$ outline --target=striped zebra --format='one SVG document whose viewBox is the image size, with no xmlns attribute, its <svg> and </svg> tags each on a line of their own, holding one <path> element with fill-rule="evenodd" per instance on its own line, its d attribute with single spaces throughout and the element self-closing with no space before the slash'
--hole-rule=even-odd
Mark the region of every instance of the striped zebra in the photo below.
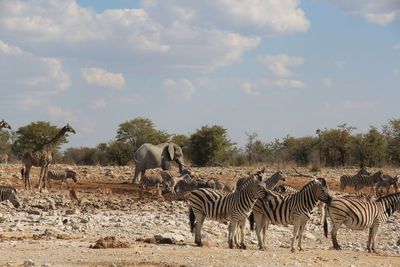
<svg viewBox="0 0 400 267">
<path fill-rule="evenodd" d="M 188 199 L 189 207 L 190 228 L 192 233 L 195 229 L 195 242 L 198 246 L 202 246 L 201 235 L 201 231 L 203 223 L 206 218 L 222 222 L 229 222 L 228 244 L 231 249 L 235 240 L 236 245 L 238 245 L 236 239 L 237 226 L 239 222 L 246 220 L 258 198 L 266 196 L 268 192 L 265 187 L 265 183 L 261 182 L 256 177 L 251 177 L 242 185 L 242 189 L 229 194 L 213 189 L 201 189 L 193 191 Z M 239 247 L 244 249 L 247 247 L 244 243 L 244 229 L 241 229 L 241 243 Z"/>
<path fill-rule="evenodd" d="M 295 193 L 284 195 L 278 194 L 280 193 L 271 192 L 269 198 L 260 199 L 255 203 L 252 214 L 250 216 L 250 228 L 254 230 L 254 223 L 256 223 L 256 231 L 260 250 L 264 250 L 265 248 L 266 231 L 267 223 L 282 225 L 294 225 L 293 236 L 291 244 L 291 251 L 295 252 L 294 243 L 297 237 L 299 250 L 303 250 L 301 244 L 303 232 L 307 223 L 310 218 L 310 213 L 319 201 L 326 203 L 330 203 L 332 197 L 331 197 L 324 178 L 317 178 L 308 183 L 299 191 Z M 261 229 L 263 232 L 263 238 L 261 238 Z"/>
<path fill-rule="evenodd" d="M 263 181 L 265 174 L 265 166 L 264 168 L 252 174 L 250 173 L 248 173 L 248 176 L 244 177 L 238 179 L 236 183 L 236 187 L 235 190 L 239 190 L 245 185 L 247 180 L 252 177 L 253 177 L 259 181 Z"/>
<path fill-rule="evenodd" d="M 330 205 L 325 208 L 327 209 L 324 224 L 324 233 L 327 238 L 328 231 L 327 218 L 328 214 L 332 223 L 332 229 L 331 233 L 333 246 L 336 250 L 341 250 L 341 246 L 338 244 L 337 237 L 337 233 L 342 224 L 353 230 L 364 230 L 369 228 L 369 237 L 367 243 L 367 250 L 370 252 L 375 252 L 375 240 L 380 227 L 394 212 L 400 208 L 400 193 L 395 193 L 378 198 L 376 201 L 363 201 L 358 199 L 338 198 L 333 199 Z"/>
<path fill-rule="evenodd" d="M 276 184 L 280 181 L 285 181 L 285 176 L 282 171 L 278 171 L 275 173 L 269 178 L 265 180 L 266 188 L 271 190 L 275 188 Z"/>
<path fill-rule="evenodd" d="M 64 169 L 66 170 L 49 170 L 47 174 L 47 179 L 49 187 L 51 188 L 51 185 L 50 180 L 61 180 L 61 187 L 68 178 L 71 178 L 76 184 L 77 180 L 77 174 L 75 171 L 68 169 Z"/>
<path fill-rule="evenodd" d="M 371 194 L 376 192 L 375 188 L 377 183 L 382 181 L 383 179 L 383 175 L 382 171 L 379 171 L 371 175 L 356 174 L 355 176 L 344 175 L 340 177 L 340 192 L 343 192 L 347 186 L 354 187 L 355 190 L 357 195 L 361 195 L 361 191 L 363 187 L 371 187 Z"/>
<path fill-rule="evenodd" d="M 389 194 L 390 187 L 393 185 L 395 192 L 398 192 L 398 183 L 399 175 L 397 175 L 394 177 L 393 177 L 389 175 L 384 175 L 383 178 L 385 178 L 381 181 L 377 183 L 376 187 L 376 191 L 379 192 L 381 187 L 384 188 L 386 188 L 386 194 Z"/>
<path fill-rule="evenodd" d="M 8 200 L 12 203 L 15 208 L 18 208 L 20 205 L 16 189 L 12 187 L 8 186 L 0 186 L 0 202 Z"/>
<path fill-rule="evenodd" d="M 283 194 L 295 193 L 299 191 L 295 188 L 289 185 L 285 184 L 282 184 L 278 186 L 273 189 L 276 192 Z"/>
</svg>

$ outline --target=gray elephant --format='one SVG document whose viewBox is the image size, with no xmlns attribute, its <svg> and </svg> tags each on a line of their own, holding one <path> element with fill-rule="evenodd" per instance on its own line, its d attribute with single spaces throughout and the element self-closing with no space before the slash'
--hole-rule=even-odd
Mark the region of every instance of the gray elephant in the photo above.
<svg viewBox="0 0 400 267">
<path fill-rule="evenodd" d="M 171 143 L 163 143 L 156 145 L 146 143 L 139 147 L 134 154 L 135 166 L 135 173 L 133 178 L 133 182 L 138 183 L 141 181 L 137 178 L 140 172 L 142 178 L 145 174 L 145 171 L 148 169 L 161 167 L 164 170 L 170 170 L 170 161 L 175 161 L 178 165 L 180 173 L 183 169 L 184 163 L 182 148 L 178 145 L 174 143 L 170 142 Z"/>
</svg>

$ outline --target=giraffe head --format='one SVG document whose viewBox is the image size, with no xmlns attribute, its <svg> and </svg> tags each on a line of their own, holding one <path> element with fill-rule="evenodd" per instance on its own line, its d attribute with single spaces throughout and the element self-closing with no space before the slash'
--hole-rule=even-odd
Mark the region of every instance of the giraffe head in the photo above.
<svg viewBox="0 0 400 267">
<path fill-rule="evenodd" d="M 75 130 L 68 124 L 65 126 L 64 125 L 65 131 L 66 132 L 70 132 L 74 134 L 76 134 Z"/>
<path fill-rule="evenodd" d="M 0 130 L 2 128 L 6 128 L 11 130 L 11 127 L 3 118 L 0 122 Z"/>
</svg>

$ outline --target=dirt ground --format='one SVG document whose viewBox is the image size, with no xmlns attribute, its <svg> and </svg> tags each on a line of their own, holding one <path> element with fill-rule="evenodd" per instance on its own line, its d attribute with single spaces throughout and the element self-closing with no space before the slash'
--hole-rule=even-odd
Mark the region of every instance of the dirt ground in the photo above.
<svg viewBox="0 0 400 267">
<path fill-rule="evenodd" d="M 140 186 L 131 185 L 132 167 L 86 167 L 69 166 L 79 172 L 79 181 L 75 184 L 70 180 L 70 185 L 87 204 L 88 208 L 71 205 L 66 187 L 60 188 L 59 181 L 52 182 L 52 189 L 42 194 L 37 192 L 37 181 L 38 169 L 34 167 L 31 177 L 35 189 L 29 191 L 23 190 L 23 181 L 20 177 L 18 165 L 0 165 L 0 183 L 17 187 L 24 203 L 22 208 L 14 208 L 0 209 L 0 266 L 285 266 L 400 266 L 400 234 L 399 217 L 395 217 L 394 221 L 387 227 L 395 232 L 377 238 L 380 243 L 390 242 L 390 247 L 383 245 L 377 254 L 366 253 L 362 246 L 365 247 L 367 232 L 350 232 L 345 228 L 341 233 L 341 239 L 344 244 L 344 251 L 337 251 L 332 249 L 330 240 L 322 237 L 320 227 L 310 225 L 308 229 L 313 237 L 305 243 L 305 251 L 290 253 L 287 243 L 291 237 L 291 228 L 280 230 L 282 234 L 278 238 L 284 238 L 285 242 L 277 244 L 271 241 L 264 252 L 258 250 L 254 234 L 246 236 L 250 242 L 247 250 L 228 249 L 225 237 L 226 233 L 213 234 L 218 231 L 226 232 L 226 225 L 209 224 L 205 229 L 208 235 L 206 246 L 200 248 L 195 246 L 187 225 L 185 202 L 174 212 L 175 203 L 172 195 L 165 195 L 165 202 L 160 201 L 156 195 L 145 194 L 143 199 L 139 199 Z M 255 168 L 197 168 L 193 169 L 203 177 L 215 177 L 224 181 L 233 180 L 235 176 Z M 171 244 L 156 244 L 143 242 L 143 238 L 150 237 L 160 232 L 176 231 L 185 236 L 184 241 Z M 90 249 L 96 240 L 107 235 L 112 235 L 130 244 L 130 248 Z M 357 169 L 327 169 L 316 175 L 326 177 L 330 189 L 334 192 L 338 190 L 338 177 L 345 173 L 353 173 Z M 176 217 L 176 227 L 161 225 L 157 221 L 149 224 L 136 225 L 129 223 L 139 216 L 160 217 L 159 207 L 165 207 L 165 221 L 173 225 Z M 286 183 L 299 189 L 311 179 L 297 176 L 289 168 Z M 75 219 L 83 223 L 94 221 L 90 228 L 81 229 L 74 225 L 66 227 L 65 218 L 69 218 L 68 224 Z M 42 199 L 56 199 L 56 208 L 43 208 Z M 37 235 L 47 231 L 59 231 L 57 235 Z M 71 210 L 77 213 L 71 217 L 64 215 Z M 115 221 L 115 228 L 108 228 L 108 224 Z M 49 223 L 54 218 L 63 222 Z M 112 190 L 112 194 L 105 193 L 108 188 Z M 303 173 L 308 173 L 307 169 L 301 169 Z M 362 247 L 355 247 L 357 242 Z M 60 169 L 66 166 L 55 166 Z M 385 234 L 389 230 L 382 230 Z"/>
</svg>

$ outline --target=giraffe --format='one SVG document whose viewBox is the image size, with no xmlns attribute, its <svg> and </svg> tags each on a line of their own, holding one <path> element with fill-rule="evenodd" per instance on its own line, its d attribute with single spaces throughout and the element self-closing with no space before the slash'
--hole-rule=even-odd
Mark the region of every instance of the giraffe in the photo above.
<svg viewBox="0 0 400 267">
<path fill-rule="evenodd" d="M 0 131 L 2 128 L 6 128 L 11 130 L 11 126 L 3 119 L 0 121 Z"/>
<path fill-rule="evenodd" d="M 29 177 L 31 167 L 33 166 L 37 167 L 41 167 L 39 178 L 39 190 L 41 193 L 42 187 L 42 181 L 45 188 L 46 188 L 46 184 L 45 180 L 47 176 L 48 167 L 53 158 L 52 154 L 59 141 L 67 132 L 76 133 L 74 129 L 68 124 L 59 131 L 55 137 L 48 142 L 44 144 L 39 148 L 31 152 L 26 152 L 22 159 L 22 164 L 23 166 L 21 170 L 21 174 L 24 178 L 25 186 L 25 190 L 31 189 Z"/>
<path fill-rule="evenodd" d="M 12 129 L 10 125 L 3 119 L 0 122 L 0 131 L 3 128 L 11 130 Z M 0 154 L 0 162 L 3 162 L 4 161 L 7 166 L 8 160 L 8 155 L 6 154 Z"/>
</svg>

